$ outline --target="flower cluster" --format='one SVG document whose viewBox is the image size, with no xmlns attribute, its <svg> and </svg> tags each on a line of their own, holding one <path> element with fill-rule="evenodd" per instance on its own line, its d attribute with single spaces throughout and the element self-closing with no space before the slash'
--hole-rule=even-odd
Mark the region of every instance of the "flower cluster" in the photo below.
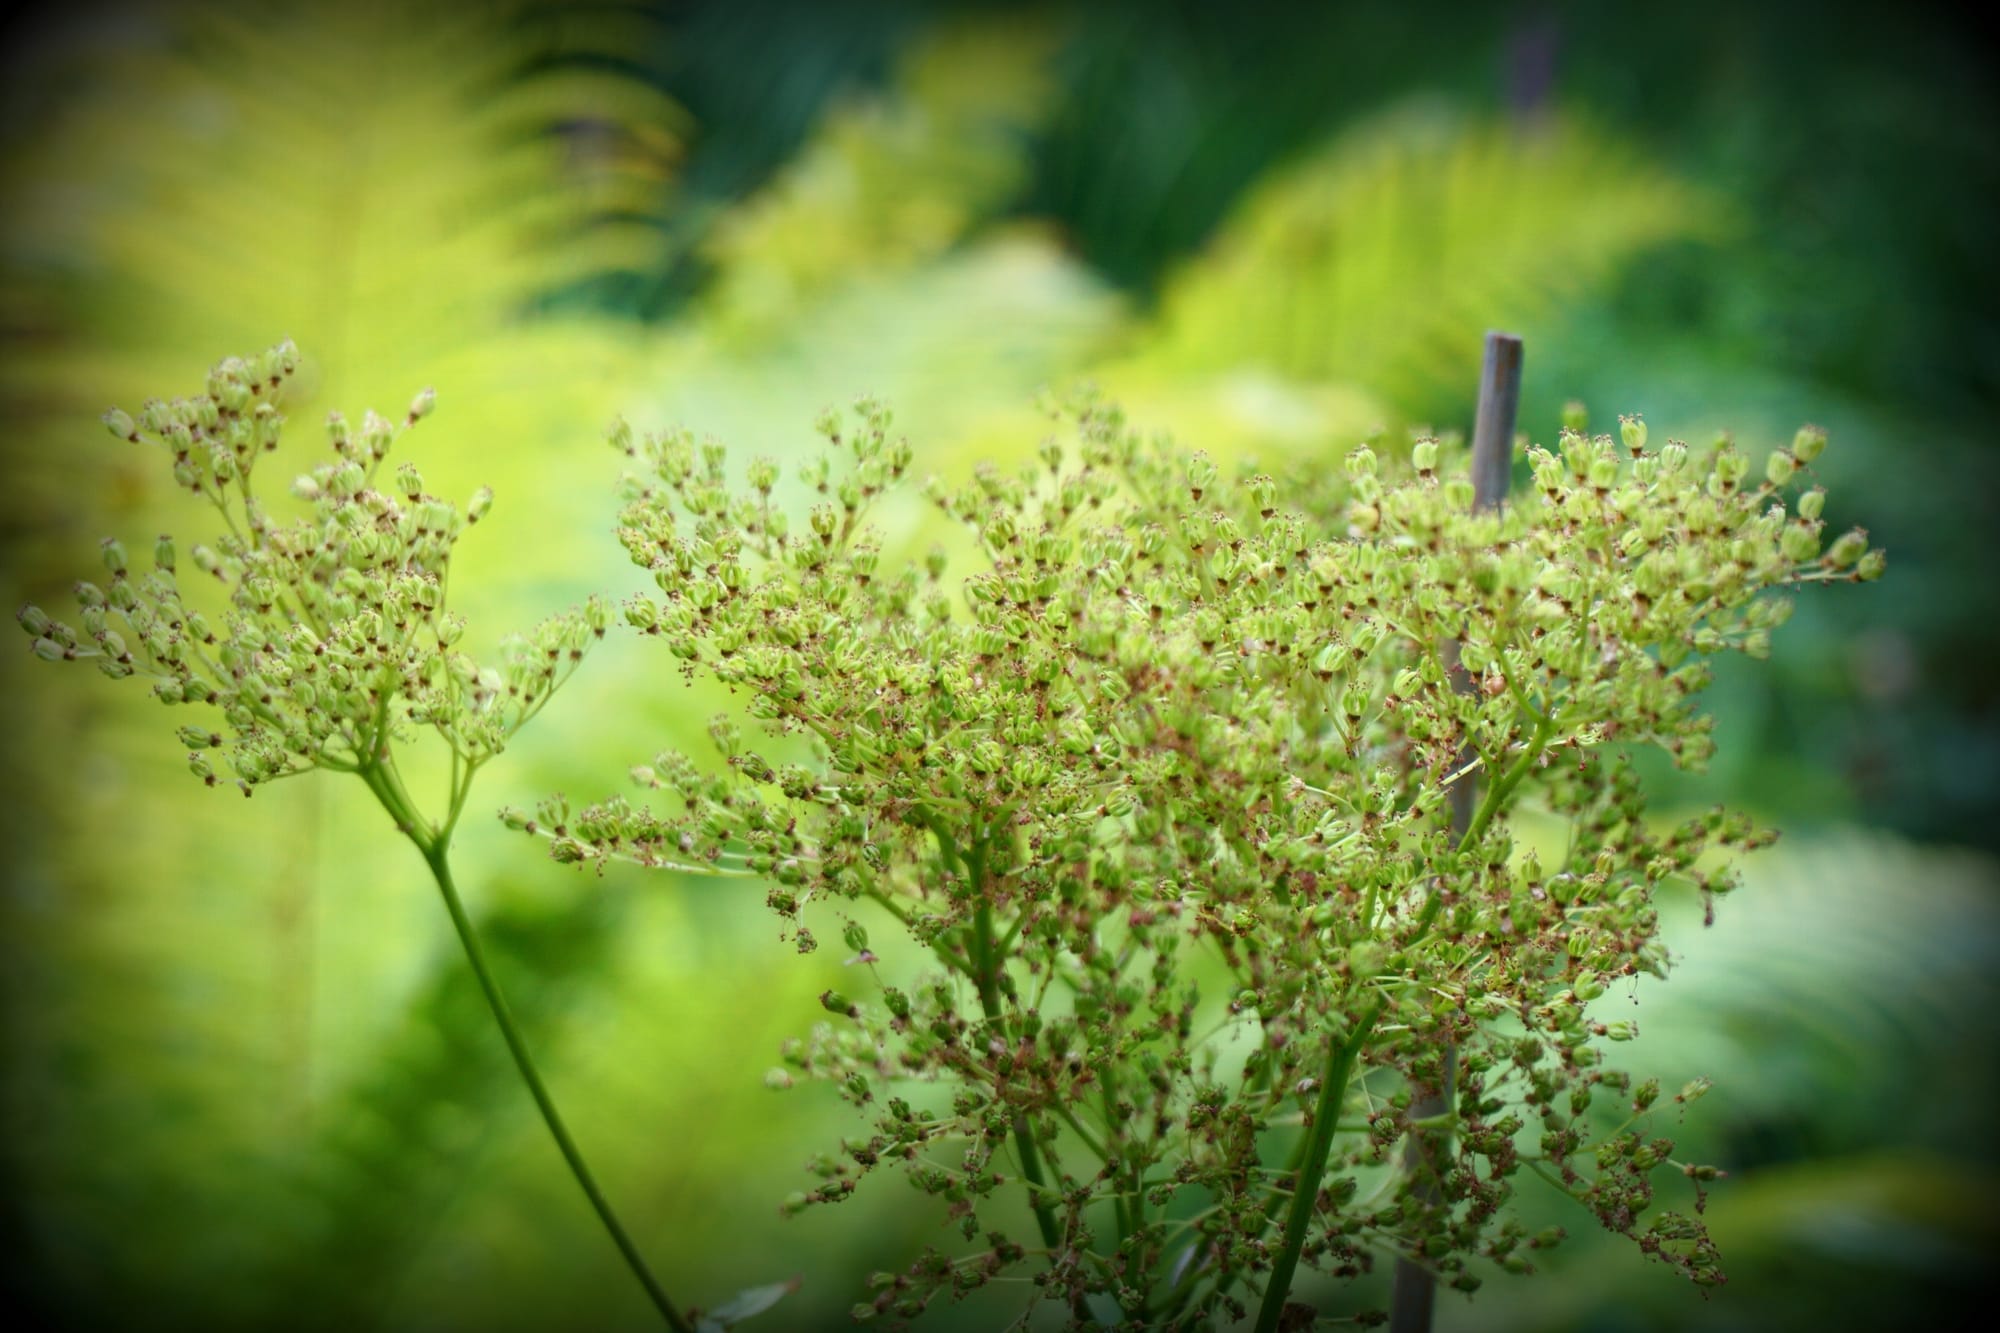
<svg viewBox="0 0 2000 1333">
<path fill-rule="evenodd" d="M 121 440 L 153 442 L 168 456 L 176 483 L 212 506 L 224 525 L 220 535 L 181 554 L 171 536 L 157 539 L 149 571 L 137 572 L 117 539 L 102 544 L 108 581 L 76 584 L 77 628 L 30 605 L 18 613 L 38 655 L 49 660 L 90 660 L 111 677 L 145 676 L 162 702 L 208 709 L 178 730 L 194 774 L 213 786 L 224 779 L 211 755 L 219 750 L 240 789 L 317 769 L 358 772 L 412 834 L 425 834 L 397 770 L 394 742 L 431 728 L 448 743 L 454 760 L 447 822 L 462 804 L 474 771 L 538 710 L 604 628 L 606 612 L 596 601 L 508 644 L 499 665 L 483 666 L 457 648 L 465 623 L 445 607 L 451 551 L 467 527 L 488 512 L 492 494 L 483 488 L 464 509 L 426 492 L 422 476 L 407 462 L 384 474 L 400 426 L 370 411 L 356 427 L 336 412 L 327 421 L 332 457 L 291 484 L 306 513 L 289 522 L 274 518 L 252 487 L 259 461 L 278 447 L 283 420 L 278 402 L 299 361 L 289 341 L 256 358 L 223 360 L 196 397 L 147 403 L 136 417 L 115 409 L 104 420 Z M 434 395 L 427 389 L 414 399 L 401 426 L 413 426 L 432 411 Z"/>
<path fill-rule="evenodd" d="M 1709 720 L 1692 707 L 1715 652 L 1763 654 L 1791 608 L 1775 589 L 1879 576 L 1884 561 L 1859 532 L 1824 541 L 1821 490 L 1801 488 L 1826 437 L 1807 428 L 1755 478 L 1733 445 L 1649 447 L 1642 421 L 1528 451 L 1533 486 L 1501 509 L 1478 511 L 1456 445 L 1420 438 L 1403 461 L 1357 447 L 1339 475 L 1285 483 L 1142 440 L 1113 408 L 1085 399 L 1030 467 L 924 493 L 977 540 L 976 567 L 949 581 L 945 551 L 893 562 L 866 520 L 872 504 L 906 479 L 912 455 L 879 405 L 821 423 L 830 447 L 803 470 L 809 505 L 796 522 L 776 467 L 759 459 L 733 484 L 722 448 L 679 434 L 612 438 L 636 462 L 618 536 L 659 587 L 624 610 L 682 666 L 740 693 L 746 716 L 712 723 L 720 764 L 667 752 L 632 776 L 665 799 L 509 814 L 575 864 L 614 860 L 759 879 L 805 951 L 808 906 L 829 903 L 856 958 L 874 964 L 865 916 L 906 929 L 937 961 L 916 983 L 822 998 L 832 1017 L 786 1051 L 787 1070 L 834 1081 L 873 1125 L 813 1165 L 820 1179 L 795 1205 L 842 1200 L 870 1168 L 892 1162 L 945 1204 L 968 1252 L 934 1251 L 878 1284 L 856 1315 L 906 1317 L 1020 1266 L 1081 1325 L 1194 1328 L 1245 1316 L 1251 1293 L 1300 1262 L 1345 1279 L 1401 1254 L 1470 1291 L 1478 1259 L 1517 1272 L 1558 1235 L 1529 1236 L 1503 1212 L 1519 1171 L 1534 1171 L 1701 1284 L 1721 1279 L 1698 1218 L 1652 1209 L 1656 1174 L 1714 1175 L 1636 1131 L 1660 1096 L 1601 1062 L 1633 1025 L 1594 1018 L 1590 1003 L 1622 978 L 1665 970 L 1652 895 L 1669 878 L 1727 889 L 1714 852 L 1769 840 L 1723 811 L 1668 831 L 1650 821 L 1628 752 L 1652 744 L 1697 769 L 1713 750 Z M 1515 816 L 1532 808 L 1569 826 L 1559 856 L 1517 841 Z M 997 1196 L 1024 1189 L 1041 1245 L 1013 1236 Z M 1449 1149 L 1406 1164 L 1399 1144 L 1440 1129 Z M 1266 1294 L 1264 1328 L 1297 1316 L 1282 1289 Z M 1615 1097 L 1632 1119 L 1605 1130 L 1590 1108 Z M 1421 1089 L 1454 1089 L 1444 1115 L 1426 1120 Z"/>
</svg>

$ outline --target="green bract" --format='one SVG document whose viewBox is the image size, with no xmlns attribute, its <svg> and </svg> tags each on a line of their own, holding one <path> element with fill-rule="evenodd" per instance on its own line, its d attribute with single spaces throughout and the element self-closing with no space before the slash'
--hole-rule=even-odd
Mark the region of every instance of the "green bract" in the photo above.
<svg viewBox="0 0 2000 1333">
<path fill-rule="evenodd" d="M 1665 970 L 1652 893 L 1672 877 L 1718 892 L 1733 882 L 1708 853 L 1769 840 L 1723 812 L 1669 831 L 1651 824 L 1627 752 L 1653 744 L 1695 769 L 1713 752 L 1709 720 L 1692 707 L 1717 651 L 1763 652 L 1790 608 L 1773 590 L 1881 572 L 1860 536 L 1822 546 L 1817 498 L 1788 513 L 1785 486 L 1758 481 L 1734 447 L 1648 446 L 1644 423 L 1528 452 L 1532 486 L 1499 511 L 1476 512 L 1457 445 L 1418 440 L 1407 465 L 1362 447 L 1328 475 L 1282 481 L 1140 440 L 1112 407 L 1084 400 L 1031 467 L 924 493 L 978 540 L 975 566 L 951 580 L 940 552 L 913 564 L 888 558 L 866 515 L 912 461 L 878 405 L 823 425 L 832 447 L 802 473 L 813 498 L 797 513 L 764 462 L 733 486 L 722 449 L 681 435 L 612 439 L 638 462 L 618 536 L 660 589 L 625 612 L 684 669 L 732 687 L 748 716 L 712 724 L 721 766 L 667 752 L 634 773 L 658 798 L 510 816 L 572 862 L 615 860 L 758 878 L 806 950 L 808 907 L 868 901 L 936 956 L 916 983 L 827 996 L 831 1019 L 785 1053 L 793 1070 L 834 1081 L 872 1120 L 795 1203 L 839 1201 L 869 1169 L 892 1161 L 943 1202 L 968 1246 L 881 1276 L 857 1315 L 906 1317 L 1019 1266 L 1080 1325 L 1191 1329 L 1245 1316 L 1280 1250 L 1340 1279 L 1406 1254 L 1468 1291 L 1483 1260 L 1520 1272 L 1555 1235 L 1530 1236 L 1502 1212 L 1519 1171 L 1533 1170 L 1700 1284 L 1721 1279 L 1699 1219 L 1653 1208 L 1657 1171 L 1709 1176 L 1639 1130 L 1658 1093 L 1602 1066 L 1599 1045 L 1633 1035 L 1589 1009 L 1615 979 Z M 1404 1164 L 1419 1089 L 1454 1087 L 1441 1174 Z M 1515 815 L 1531 807 L 1568 825 L 1559 857 L 1516 843 Z M 1772 477 L 1805 482 L 1824 434 L 1807 430 Z M 1036 1237 L 1014 1237 L 999 1195 L 1022 1186 Z M 1260 1329 L 1294 1318 L 1282 1289 L 1263 1297 Z M 1628 1103 L 1626 1124 L 1596 1130 L 1591 1103 Z M 1316 1192 L 1289 1242 L 1281 1219 L 1298 1189 Z"/>
</svg>

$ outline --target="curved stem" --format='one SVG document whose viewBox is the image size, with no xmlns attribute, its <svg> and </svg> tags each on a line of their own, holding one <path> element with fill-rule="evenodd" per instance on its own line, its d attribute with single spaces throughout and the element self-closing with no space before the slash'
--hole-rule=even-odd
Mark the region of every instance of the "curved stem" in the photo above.
<svg viewBox="0 0 2000 1333">
<path fill-rule="evenodd" d="M 1330 1042 L 1328 1061 L 1300 1174 L 1296 1182 L 1280 1250 L 1267 1283 L 1255 1327 L 1256 1333 L 1276 1333 L 1296 1268 L 1316 1207 L 1320 1183 L 1338 1124 L 1345 1091 L 1367 1037 L 1381 1013 L 1384 1002 L 1379 1000 L 1359 1019 L 1345 1040 Z"/>
<path fill-rule="evenodd" d="M 547 1090 L 486 959 L 484 951 L 458 893 L 449 868 L 446 846 L 442 841 L 419 845 L 434 877 L 467 958 L 519 1072 L 569 1168 L 638 1281 L 674 1333 L 694 1333 L 693 1325 L 673 1304 L 604 1196 Z"/>
</svg>

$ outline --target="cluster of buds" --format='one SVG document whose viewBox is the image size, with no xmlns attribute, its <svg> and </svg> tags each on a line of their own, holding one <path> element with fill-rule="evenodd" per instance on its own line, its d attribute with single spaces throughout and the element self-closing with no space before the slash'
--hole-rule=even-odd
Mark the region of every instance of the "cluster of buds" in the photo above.
<svg viewBox="0 0 2000 1333">
<path fill-rule="evenodd" d="M 178 727 L 193 773 L 212 786 L 231 775 L 247 796 L 256 785 L 319 768 L 358 772 L 398 794 L 393 744 L 421 726 L 442 735 L 456 759 L 451 803 L 460 803 L 471 774 L 538 710 L 605 627 L 605 609 L 597 601 L 507 644 L 498 665 L 482 665 L 457 647 L 465 626 L 445 605 L 450 556 L 459 536 L 491 506 L 483 488 L 464 509 L 426 492 L 421 474 L 407 462 L 383 474 L 399 432 L 432 412 L 432 391 L 419 393 L 400 424 L 369 412 L 355 429 L 337 412 L 327 419 L 332 456 L 291 485 L 307 512 L 289 523 L 274 519 L 252 487 L 254 465 L 278 446 L 283 421 L 278 402 L 299 360 L 288 341 L 258 357 L 220 362 L 197 397 L 147 403 L 137 417 L 114 409 L 104 420 L 120 439 L 151 442 L 166 452 L 177 483 L 209 503 L 223 523 L 221 534 L 180 554 L 172 537 L 158 539 L 149 570 L 134 571 L 122 542 L 104 542 L 105 581 L 77 583 L 78 628 L 29 605 L 18 614 L 38 656 L 51 660 L 91 660 L 109 676 L 145 676 L 163 704 L 200 708 L 200 719 Z"/>
<path fill-rule="evenodd" d="M 1081 1326 L 1104 1297 L 1149 1326 L 1188 1328 L 1246 1313 L 1239 1291 L 1273 1266 L 1279 1202 L 1298 1182 L 1305 1122 L 1362 1102 L 1369 1129 L 1332 1147 L 1303 1262 L 1351 1278 L 1384 1253 L 1415 1255 L 1456 1287 L 1478 1286 L 1475 1260 L 1518 1272 L 1560 1235 L 1529 1238 L 1501 1212 L 1520 1170 L 1537 1172 L 1702 1284 L 1720 1279 L 1697 1219 L 1649 1211 L 1654 1170 L 1715 1174 L 1671 1160 L 1671 1143 L 1600 1125 L 1591 1105 L 1631 1084 L 1601 1058 L 1633 1025 L 1593 1019 L 1590 1004 L 1622 978 L 1665 971 L 1653 893 L 1670 879 L 1712 894 L 1733 882 L 1714 854 L 1770 840 L 1727 812 L 1658 830 L 1626 756 L 1652 744 L 1697 769 L 1713 750 L 1709 720 L 1692 707 L 1715 652 L 1763 655 L 1797 585 L 1879 577 L 1883 557 L 1857 532 L 1823 543 L 1819 489 L 1799 489 L 1826 437 L 1805 429 L 1756 482 L 1733 446 L 1648 448 L 1643 422 L 1529 451 L 1533 488 L 1503 509 L 1479 511 L 1456 444 L 1418 439 L 1405 463 L 1359 447 L 1336 474 L 1285 483 L 1139 439 L 1114 408 L 1086 399 L 1030 467 L 924 493 L 977 541 L 977 566 L 950 582 L 943 550 L 890 567 L 866 514 L 912 459 L 878 405 L 821 424 L 830 448 L 803 470 L 805 521 L 792 523 L 775 466 L 760 460 L 733 486 L 721 446 L 616 429 L 612 443 L 634 461 L 619 537 L 659 590 L 626 606 L 629 625 L 661 639 L 685 675 L 721 681 L 745 699 L 744 717 L 715 720 L 713 760 L 669 752 L 632 772 L 664 805 L 618 799 L 512 817 L 573 864 L 610 861 L 755 878 L 806 950 L 812 906 L 842 914 L 857 959 L 874 963 L 859 916 L 878 911 L 936 957 L 937 971 L 863 999 L 840 995 L 771 1081 L 824 1077 L 876 1123 L 825 1159 L 797 1206 L 845 1199 L 868 1169 L 899 1162 L 985 1250 L 885 1275 L 858 1314 L 906 1318 L 1022 1263 Z M 1452 1084 L 1451 1148 L 1421 1181 L 1401 1164 L 1420 1090 Z M 1569 824 L 1566 852 L 1549 865 L 1510 832 L 1523 802 Z M 1007 1236 L 988 1204 L 1012 1182 L 1026 1187 L 1042 1246 Z M 903 1093 L 912 1082 L 949 1088 L 919 1113 Z M 1457 785 L 1476 784 L 1480 799 L 1453 822 Z"/>
</svg>

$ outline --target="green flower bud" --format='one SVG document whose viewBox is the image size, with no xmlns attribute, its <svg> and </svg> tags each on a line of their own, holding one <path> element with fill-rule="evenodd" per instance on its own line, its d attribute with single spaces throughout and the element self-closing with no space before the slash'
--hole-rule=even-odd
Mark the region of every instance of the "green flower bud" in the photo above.
<svg viewBox="0 0 2000 1333">
<path fill-rule="evenodd" d="M 1742 651 L 1748 656 L 1757 660 L 1763 660 L 1769 657 L 1771 649 L 1771 637 L 1767 629 L 1755 629 L 1746 634 L 1742 643 Z"/>
<path fill-rule="evenodd" d="M 1868 550 L 1867 534 L 1865 530 L 1857 528 L 1848 531 L 1835 540 L 1826 553 L 1825 562 L 1833 568 L 1843 569 L 1855 564 Z"/>
<path fill-rule="evenodd" d="M 1372 477 L 1376 474 L 1378 465 L 1374 451 L 1365 444 L 1357 447 L 1348 454 L 1346 460 L 1346 469 L 1350 478 Z"/>
<path fill-rule="evenodd" d="M 821 993 L 819 1000 L 822 1007 L 831 1013 L 846 1017 L 858 1017 L 859 1007 L 835 991 L 829 989 Z"/>
<path fill-rule="evenodd" d="M 417 500 L 423 494 L 423 480 L 417 468 L 409 462 L 404 462 L 398 466 L 396 474 L 399 488 L 404 496 L 411 501 Z"/>
<path fill-rule="evenodd" d="M 1856 577 L 1863 581 L 1871 582 L 1881 578 L 1886 569 L 1886 553 L 1878 548 L 1869 551 L 1860 558 L 1855 570 Z"/>
<path fill-rule="evenodd" d="M 17 612 L 17 620 L 29 635 L 40 638 L 48 633 L 52 623 L 50 617 L 40 608 L 32 604 L 24 604 Z"/>
<path fill-rule="evenodd" d="M 1412 464 L 1420 474 L 1426 475 L 1434 471 L 1439 457 L 1440 449 L 1439 443 L 1434 439 L 1423 439 L 1416 442 L 1412 449 Z"/>
<path fill-rule="evenodd" d="M 1648 438 L 1648 431 L 1642 417 L 1637 414 L 1620 416 L 1620 434 L 1625 447 L 1635 455 L 1643 450 Z"/>
<path fill-rule="evenodd" d="M 868 932 L 860 923 L 850 921 L 845 926 L 843 932 L 843 940 L 847 948 L 857 954 L 867 951 L 869 946 Z"/>
<path fill-rule="evenodd" d="M 1800 517 L 1809 521 L 1817 521 L 1821 518 L 1824 508 L 1826 493 L 1823 489 L 1815 488 L 1799 496 L 1796 505 L 1797 512 Z"/>
<path fill-rule="evenodd" d="M 473 495 L 468 503 L 466 511 L 467 522 L 478 523 L 490 510 L 493 502 L 494 494 L 490 486 L 481 486 Z"/>
<path fill-rule="evenodd" d="M 1197 501 L 1201 500 L 1206 491 L 1213 485 L 1217 475 L 1217 469 L 1206 453 L 1197 452 L 1186 463 L 1186 480 L 1192 498 Z"/>
<path fill-rule="evenodd" d="M 1804 564 L 1816 558 L 1820 550 L 1820 539 L 1814 528 L 1804 523 L 1794 523 L 1786 527 L 1780 538 L 1780 551 L 1786 560 L 1794 564 Z"/>
<path fill-rule="evenodd" d="M 1822 453 L 1827 443 L 1827 433 L 1819 426 L 1809 425 L 1800 428 L 1793 441 L 1791 451 L 1799 464 L 1810 464 Z"/>
<path fill-rule="evenodd" d="M 1565 403 L 1561 411 L 1560 426 L 1563 431 L 1580 435 L 1587 433 L 1589 417 L 1586 405 L 1582 401 L 1572 399 Z"/>
<path fill-rule="evenodd" d="M 183 745 L 190 751 L 199 751 L 217 746 L 222 743 L 222 737 L 206 728 L 189 725 L 178 728 L 177 734 Z"/>
<path fill-rule="evenodd" d="M 426 386 L 414 396 L 410 405 L 407 418 L 408 424 L 413 424 L 431 414 L 435 406 L 436 396 L 433 387 Z"/>
<path fill-rule="evenodd" d="M 1626 1020 L 1619 1020 L 1607 1024 L 1605 1034 L 1608 1040 L 1615 1042 L 1622 1042 L 1631 1040 L 1638 1035 L 1638 1029 L 1636 1023 Z"/>
<path fill-rule="evenodd" d="M 1781 451 L 1771 453 L 1767 460 L 1766 471 L 1767 481 L 1774 486 L 1782 486 L 1789 482 L 1796 470 L 1796 461 L 1790 454 Z"/>
<path fill-rule="evenodd" d="M 71 651 L 53 639 L 44 637 L 36 639 L 32 645 L 34 653 L 43 660 L 52 662 L 62 660 L 73 655 Z"/>
<path fill-rule="evenodd" d="M 123 577 L 127 569 L 127 553 L 123 544 L 114 538 L 106 538 L 100 546 L 104 565 L 115 577 Z"/>
<path fill-rule="evenodd" d="M 113 435 L 123 440 L 134 441 L 138 439 L 137 425 L 129 414 L 119 409 L 113 408 L 103 415 L 102 420 Z"/>
</svg>

